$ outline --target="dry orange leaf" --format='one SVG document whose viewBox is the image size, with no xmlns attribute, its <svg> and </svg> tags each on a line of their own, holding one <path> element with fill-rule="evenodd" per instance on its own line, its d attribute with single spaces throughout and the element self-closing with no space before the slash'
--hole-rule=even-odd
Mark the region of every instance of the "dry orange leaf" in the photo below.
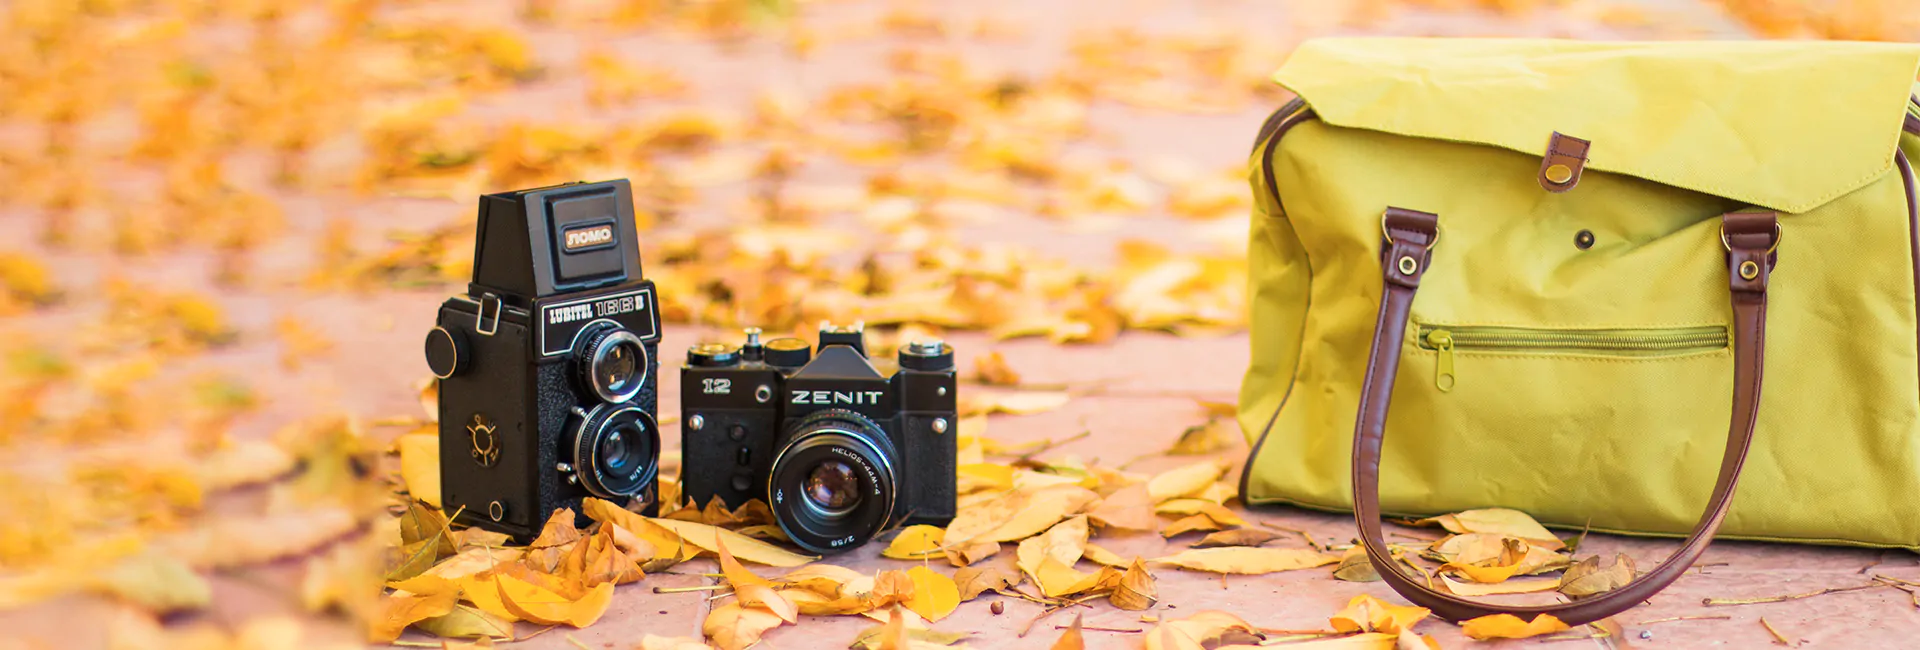
<svg viewBox="0 0 1920 650">
<path fill-rule="evenodd" d="M 1136 558 L 1121 577 L 1119 583 L 1109 595 L 1109 600 L 1116 608 L 1132 611 L 1142 611 L 1151 607 L 1157 600 L 1155 581 L 1145 568 L 1143 561 Z"/>
<path fill-rule="evenodd" d="M 1461 623 L 1462 632 L 1469 637 L 1478 640 L 1486 640 L 1500 638 L 1518 639 L 1560 632 L 1570 629 L 1568 625 L 1549 614 L 1539 614 L 1530 622 L 1510 614 L 1498 614 L 1472 619 Z"/>
<path fill-rule="evenodd" d="M 1333 629 L 1342 632 L 1376 632 L 1396 634 L 1410 630 L 1417 623 L 1431 614 L 1427 608 L 1394 605 L 1369 595 L 1359 595 L 1350 600 L 1346 607 L 1329 619 Z"/>
<path fill-rule="evenodd" d="M 602 583 L 587 591 L 582 598 L 571 600 L 555 592 L 509 575 L 499 575 L 494 578 L 501 602 L 507 611 L 522 619 L 545 625 L 567 624 L 577 628 L 591 625 L 603 615 L 612 602 L 614 584 Z"/>
<path fill-rule="evenodd" d="M 1501 508 L 1492 508 L 1460 512 L 1416 521 L 1417 525 L 1437 524 L 1454 534 L 1481 533 L 1523 539 L 1539 547 L 1556 551 L 1564 548 L 1564 543 L 1525 512 Z"/>
<path fill-rule="evenodd" d="M 368 639 L 377 643 L 389 643 L 396 639 L 403 630 L 414 623 L 430 618 L 446 615 L 453 610 L 459 594 L 453 590 L 429 595 L 396 593 L 387 595 L 382 601 L 379 611 L 369 622 Z"/>
<path fill-rule="evenodd" d="M 784 623 L 778 615 L 762 609 L 744 607 L 736 601 L 713 609 L 703 623 L 702 632 L 719 650 L 742 650 L 757 643 L 766 632 Z"/>
<path fill-rule="evenodd" d="M 1213 459 L 1190 464 L 1164 472 L 1153 477 L 1147 484 L 1148 497 L 1155 503 L 1163 502 L 1170 499 L 1196 495 L 1205 490 L 1227 471 L 1228 466 L 1224 461 Z"/>
<path fill-rule="evenodd" d="M 720 540 L 724 539 L 737 559 L 776 567 L 796 567 L 820 558 L 816 556 L 801 555 L 732 531 L 700 523 L 657 518 L 649 520 L 673 532 L 694 546 L 717 553 L 719 549 Z"/>
<path fill-rule="evenodd" d="M 774 589 L 771 583 L 754 583 L 756 584 L 736 585 L 735 593 L 740 604 L 747 607 L 756 607 L 774 613 L 787 623 L 796 623 L 799 612 L 796 604 Z"/>
<path fill-rule="evenodd" d="M 1074 620 L 1058 639 L 1050 646 L 1050 650 L 1086 650 L 1082 632 L 1082 622 L 1083 614 L 1076 613 Z"/>
<path fill-rule="evenodd" d="M 1625 586 L 1638 576 L 1633 558 L 1623 553 L 1617 555 L 1615 560 L 1609 567 L 1601 568 L 1599 556 L 1590 557 L 1568 568 L 1557 584 L 1558 591 L 1576 599 L 1604 593 Z"/>
<path fill-rule="evenodd" d="M 911 568 L 906 571 L 912 582 L 912 593 L 904 604 L 907 608 L 928 621 L 937 621 L 951 614 L 957 607 L 961 600 L 959 590 L 953 578 L 936 572 L 923 565 Z"/>
<path fill-rule="evenodd" d="M 922 524 L 907 527 L 897 534 L 882 553 L 884 557 L 907 560 L 917 560 L 940 556 L 944 551 L 940 542 L 945 533 L 942 527 Z"/>
</svg>

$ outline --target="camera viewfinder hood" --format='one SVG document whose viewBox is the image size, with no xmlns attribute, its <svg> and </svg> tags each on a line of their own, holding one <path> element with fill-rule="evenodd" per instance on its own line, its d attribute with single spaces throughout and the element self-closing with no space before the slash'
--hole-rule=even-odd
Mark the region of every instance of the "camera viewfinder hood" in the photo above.
<svg viewBox="0 0 1920 650">
<path fill-rule="evenodd" d="M 640 260 L 630 184 L 626 179 L 596 182 L 579 182 L 482 196 L 480 203 L 473 274 L 468 293 L 476 298 L 488 293 L 498 294 L 509 302 L 522 305 L 555 294 L 607 287 L 641 279 Z"/>
</svg>

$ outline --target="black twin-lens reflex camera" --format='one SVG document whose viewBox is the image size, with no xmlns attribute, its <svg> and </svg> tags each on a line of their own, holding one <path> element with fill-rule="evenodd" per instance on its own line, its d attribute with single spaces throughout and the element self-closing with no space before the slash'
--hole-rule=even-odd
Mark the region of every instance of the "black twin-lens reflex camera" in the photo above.
<svg viewBox="0 0 1920 650">
<path fill-rule="evenodd" d="M 442 507 L 460 522 L 506 533 L 524 541 L 534 537 L 555 508 L 578 508 L 583 498 L 593 496 L 624 505 L 635 499 L 654 506 L 660 441 L 656 423 L 656 357 L 660 328 L 654 285 L 642 278 L 630 186 L 626 180 L 563 185 L 487 195 L 480 199 L 472 281 L 466 293 L 445 300 L 425 344 L 427 362 L 438 379 Z"/>
<path fill-rule="evenodd" d="M 756 498 L 767 500 L 779 525 L 794 543 L 814 552 L 833 553 L 857 547 L 892 525 L 950 523 L 956 509 L 956 377 L 952 347 L 940 341 L 919 341 L 899 349 L 898 371 L 888 376 L 875 369 L 866 355 L 861 327 L 846 328 L 822 327 L 817 354 L 804 340 L 786 337 L 761 343 L 758 330 L 749 329 L 743 347 L 709 343 L 691 348 L 682 375 L 684 493 L 698 504 L 717 497 L 732 508 Z"/>
</svg>

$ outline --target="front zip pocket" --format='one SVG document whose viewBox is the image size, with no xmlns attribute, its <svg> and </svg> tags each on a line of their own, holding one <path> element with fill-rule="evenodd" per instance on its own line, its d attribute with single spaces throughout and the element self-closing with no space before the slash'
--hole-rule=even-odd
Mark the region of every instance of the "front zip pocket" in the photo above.
<svg viewBox="0 0 1920 650">
<path fill-rule="evenodd" d="M 1514 354 L 1571 355 L 1605 357 L 1654 358 L 1711 352 L 1726 349 L 1729 339 L 1727 328 L 1723 326 L 1645 329 L 1540 329 L 1494 326 L 1459 326 L 1440 324 L 1420 324 L 1417 331 L 1418 347 L 1437 352 L 1436 386 L 1443 392 L 1451 391 L 1457 382 L 1455 352 L 1497 352 Z"/>
</svg>

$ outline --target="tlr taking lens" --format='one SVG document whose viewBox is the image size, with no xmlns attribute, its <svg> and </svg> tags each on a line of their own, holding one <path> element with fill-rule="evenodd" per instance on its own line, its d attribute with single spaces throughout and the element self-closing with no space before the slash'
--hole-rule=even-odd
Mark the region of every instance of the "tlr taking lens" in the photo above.
<svg viewBox="0 0 1920 650">
<path fill-rule="evenodd" d="M 603 403 L 590 411 L 574 425 L 572 445 L 573 457 L 570 465 L 577 474 L 579 483 L 594 495 L 606 498 L 637 495 L 651 484 L 658 471 L 658 433 L 652 418 L 636 407 Z"/>
</svg>

